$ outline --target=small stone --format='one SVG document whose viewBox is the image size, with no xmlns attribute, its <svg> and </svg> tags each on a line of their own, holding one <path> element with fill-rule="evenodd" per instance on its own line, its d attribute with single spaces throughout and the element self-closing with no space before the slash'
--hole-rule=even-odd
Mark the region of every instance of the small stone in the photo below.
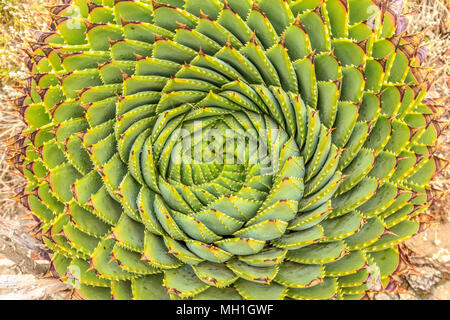
<svg viewBox="0 0 450 320">
<path fill-rule="evenodd" d="M 418 296 L 414 294 L 399 294 L 400 301 L 401 300 L 420 300 L 422 299 Z"/>
<path fill-rule="evenodd" d="M 450 296 L 450 281 L 447 281 L 435 287 L 429 299 L 434 300 L 448 300 Z"/>
<path fill-rule="evenodd" d="M 417 293 L 421 295 L 428 295 L 432 291 L 434 286 L 439 283 L 442 279 L 442 273 L 435 269 L 427 266 L 423 266 L 425 267 L 417 268 L 417 271 L 423 274 L 423 276 L 413 274 L 406 277 L 407 280 L 412 289 Z"/>
<path fill-rule="evenodd" d="M 399 296 L 395 294 L 381 293 L 377 294 L 374 297 L 375 300 L 399 300 Z"/>
</svg>

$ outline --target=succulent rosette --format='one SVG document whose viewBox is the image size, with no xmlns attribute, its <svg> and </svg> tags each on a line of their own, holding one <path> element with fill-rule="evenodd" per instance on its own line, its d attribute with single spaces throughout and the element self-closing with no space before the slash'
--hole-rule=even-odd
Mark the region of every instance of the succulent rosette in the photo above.
<svg viewBox="0 0 450 320">
<path fill-rule="evenodd" d="M 13 141 L 14 163 L 29 182 L 19 197 L 40 224 L 37 235 L 51 251 L 52 264 L 57 275 L 85 299 L 361 299 L 370 291 L 388 288 L 392 274 L 404 270 L 406 259 L 397 246 L 421 230 L 420 216 L 436 196 L 429 182 L 443 162 L 432 153 L 443 128 L 438 119 L 441 108 L 432 101 L 424 102 L 433 74 L 420 66 L 419 51 L 422 36 L 398 32 L 399 13 L 386 1 L 364 0 L 256 0 L 160 0 L 74 0 L 49 8 L 53 18 L 52 31 L 39 34 L 29 53 L 28 65 L 32 75 L 16 104 L 28 128 Z"/>
</svg>

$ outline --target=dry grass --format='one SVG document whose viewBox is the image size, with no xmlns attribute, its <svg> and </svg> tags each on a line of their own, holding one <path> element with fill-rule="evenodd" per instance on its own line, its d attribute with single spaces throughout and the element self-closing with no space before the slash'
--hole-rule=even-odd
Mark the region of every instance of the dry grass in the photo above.
<svg viewBox="0 0 450 320">
<path fill-rule="evenodd" d="M 32 39 L 33 30 L 39 30 L 47 27 L 45 15 L 37 13 L 45 10 L 42 0 L 0 0 L 0 76 L 3 83 L 10 84 L 18 84 L 19 80 L 24 77 L 22 61 L 23 53 L 21 49 L 25 40 Z M 29 15 L 30 11 L 34 14 Z"/>
<path fill-rule="evenodd" d="M 20 131 L 24 124 L 16 116 L 7 101 L 17 96 L 17 91 L 14 86 L 20 85 L 20 80 L 27 76 L 23 62 L 25 54 L 22 50 L 26 40 L 32 40 L 33 30 L 43 30 L 48 27 L 45 16 L 38 12 L 44 12 L 44 3 L 57 2 L 57 0 L 0 0 L 0 217 L 1 216 L 17 221 L 24 211 L 12 198 L 15 189 L 25 182 L 5 163 L 6 155 L 1 151 L 6 149 L 5 139 Z M 429 93 L 429 97 L 438 97 L 449 96 L 450 74 L 450 20 L 449 16 L 450 6 L 450 0 L 408 0 L 407 9 L 412 13 L 408 15 L 410 21 L 409 32 L 415 33 L 426 29 L 426 37 L 428 53 L 423 65 L 441 68 L 440 75 Z M 439 216 L 444 220 L 450 219 L 450 199 L 446 198 L 433 205 L 429 212 L 435 215 Z M 450 190 L 449 173 L 448 170 L 438 176 L 434 183 L 439 189 Z M 443 140 L 442 147 L 439 152 L 442 157 L 450 159 L 450 146 L 447 141 Z M 0 275 L 2 272 L 0 263 Z"/>
<path fill-rule="evenodd" d="M 429 93 L 429 97 L 444 97 L 450 94 L 449 86 L 450 82 L 450 17 L 449 13 L 450 9 L 450 0 L 409 0 L 406 8 L 413 14 L 409 15 L 410 21 L 408 31 L 412 33 L 420 32 L 426 30 L 426 36 L 425 40 L 427 43 L 426 47 L 428 51 L 428 56 L 424 62 L 424 66 L 431 67 L 443 68 L 441 75 Z"/>
<path fill-rule="evenodd" d="M 420 32 L 425 30 L 426 39 L 427 43 L 426 46 L 428 53 L 423 65 L 427 67 L 434 67 L 440 70 L 439 76 L 429 92 L 428 97 L 432 98 L 447 97 L 447 104 L 449 103 L 450 89 L 450 17 L 449 13 L 450 9 L 450 0 L 416 0 L 408 2 L 407 7 L 412 13 L 410 16 L 410 23 L 408 31 L 412 33 Z M 442 221 L 450 221 L 450 195 L 446 195 L 448 196 L 435 204 L 429 209 L 431 214 L 438 217 Z M 450 168 L 448 168 L 437 176 L 432 184 L 438 189 L 448 191 L 450 190 Z M 446 159 L 450 159 L 450 145 L 447 137 L 443 135 L 440 148 L 436 155 Z M 447 114 L 444 118 L 448 121 L 450 116 Z"/>
<path fill-rule="evenodd" d="M 33 31 L 47 28 L 46 18 L 38 11 L 44 11 L 43 0 L 0 0 L 0 150 L 5 150 L 5 139 L 19 132 L 24 125 L 17 117 L 9 105 L 8 100 L 20 95 L 14 87 L 20 85 L 20 81 L 27 76 L 23 62 L 25 53 L 23 51 L 25 40 L 32 40 Z M 0 151 L 0 215 L 7 216 L 15 216 L 21 209 L 12 198 L 15 189 L 19 186 L 23 184 L 23 180 L 9 167 L 5 160 L 7 155 Z"/>
</svg>

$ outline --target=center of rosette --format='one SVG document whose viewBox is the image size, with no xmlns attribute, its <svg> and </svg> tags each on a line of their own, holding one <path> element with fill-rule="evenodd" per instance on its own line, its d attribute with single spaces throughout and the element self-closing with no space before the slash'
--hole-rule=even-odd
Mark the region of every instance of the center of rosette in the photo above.
<svg viewBox="0 0 450 320">
<path fill-rule="evenodd" d="M 216 107 L 193 107 L 187 104 L 161 114 L 156 120 L 153 132 L 149 133 L 143 145 L 141 160 L 142 175 L 148 187 L 156 193 L 155 210 L 157 216 L 161 217 L 159 221 L 166 232 L 176 239 L 177 235 L 171 224 L 170 219 L 182 226 L 188 237 L 207 243 L 215 242 L 225 237 L 232 237 L 262 241 L 274 240 L 282 236 L 286 231 L 290 222 L 295 218 L 299 209 L 299 203 L 303 196 L 305 171 L 303 158 L 296 142 L 282 127 L 268 115 L 247 111 L 238 111 L 232 112 Z M 186 225 L 187 219 L 196 219 L 197 225 Z"/>
</svg>

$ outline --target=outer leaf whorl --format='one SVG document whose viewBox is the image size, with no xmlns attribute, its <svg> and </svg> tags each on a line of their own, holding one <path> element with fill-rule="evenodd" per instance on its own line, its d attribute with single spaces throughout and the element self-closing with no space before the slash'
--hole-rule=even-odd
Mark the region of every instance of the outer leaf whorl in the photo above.
<svg viewBox="0 0 450 320">
<path fill-rule="evenodd" d="M 29 181 L 20 198 L 40 223 L 40 239 L 54 252 L 52 260 L 56 272 L 84 298 L 149 299 L 182 298 L 209 299 L 362 299 L 369 291 L 387 288 L 391 275 L 404 269 L 405 260 L 397 246 L 423 228 L 415 218 L 426 210 L 437 194 L 428 183 L 444 162 L 433 155 L 433 148 L 443 129 L 436 101 L 424 100 L 433 75 L 421 68 L 418 54 L 423 35 L 406 35 L 396 28 L 400 19 L 391 1 L 353 0 L 302 1 L 274 0 L 177 0 L 155 1 L 73 0 L 52 8 L 54 31 L 39 35 L 28 64 L 32 74 L 23 97 L 15 102 L 28 128 L 16 139 L 13 163 Z"/>
</svg>

